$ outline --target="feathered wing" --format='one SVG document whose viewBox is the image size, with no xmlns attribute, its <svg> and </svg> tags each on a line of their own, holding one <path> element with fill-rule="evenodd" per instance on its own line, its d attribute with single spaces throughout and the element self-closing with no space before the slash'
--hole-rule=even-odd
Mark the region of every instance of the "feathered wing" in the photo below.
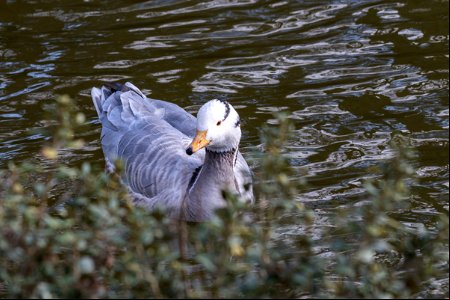
<svg viewBox="0 0 450 300">
<path fill-rule="evenodd" d="M 177 105 L 175 104 L 160 100 L 153 100 L 152 98 L 151 102 L 154 107 L 163 111 L 162 117 L 165 121 L 188 137 L 192 138 L 195 136 L 196 128 L 196 118 Z"/>
<path fill-rule="evenodd" d="M 129 188 L 137 205 L 153 208 L 157 206 L 165 207 L 174 214 L 178 213 L 190 179 L 195 169 L 202 164 L 202 158 L 198 156 L 187 156 L 184 151 L 190 142 L 190 138 L 172 126 L 163 119 L 164 112 L 160 109 L 151 105 L 150 101 L 132 89 L 124 92 L 118 91 L 112 93 L 107 88 L 97 89 L 93 88 L 92 95 L 100 120 L 103 125 L 101 139 L 103 149 L 107 163 L 111 167 L 113 162 L 117 159 L 121 159 L 124 163 L 124 172 L 121 179 Z"/>
<path fill-rule="evenodd" d="M 253 185 L 253 176 L 251 170 L 248 165 L 242 154 L 238 150 L 236 162 L 234 170 L 236 181 L 241 197 L 244 201 L 252 203 L 254 202 Z"/>
</svg>

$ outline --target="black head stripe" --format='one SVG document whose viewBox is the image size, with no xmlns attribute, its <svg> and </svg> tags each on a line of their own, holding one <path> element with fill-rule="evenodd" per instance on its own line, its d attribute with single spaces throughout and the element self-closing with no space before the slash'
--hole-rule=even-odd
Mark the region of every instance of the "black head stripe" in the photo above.
<svg viewBox="0 0 450 300">
<path fill-rule="evenodd" d="M 218 100 L 224 104 L 226 109 L 224 117 L 222 121 L 226 121 L 225 120 L 228 116 L 230 112 L 230 105 L 227 101 L 223 100 Z"/>
<path fill-rule="evenodd" d="M 241 126 L 240 125 L 240 119 L 238 116 L 237 122 L 236 120 L 235 127 Z"/>
</svg>

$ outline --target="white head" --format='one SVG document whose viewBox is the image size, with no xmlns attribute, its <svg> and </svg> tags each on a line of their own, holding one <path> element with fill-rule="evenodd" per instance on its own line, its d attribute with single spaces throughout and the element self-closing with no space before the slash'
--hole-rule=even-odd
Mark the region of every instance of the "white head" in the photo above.
<svg viewBox="0 0 450 300">
<path fill-rule="evenodd" d="M 240 121 L 239 116 L 233 107 L 228 102 L 215 99 L 207 102 L 201 107 L 197 115 L 197 132 L 196 136 L 186 151 L 186 153 L 190 155 L 195 152 L 204 147 L 207 147 L 207 149 L 215 152 L 226 152 L 233 149 L 237 149 L 241 138 Z"/>
</svg>

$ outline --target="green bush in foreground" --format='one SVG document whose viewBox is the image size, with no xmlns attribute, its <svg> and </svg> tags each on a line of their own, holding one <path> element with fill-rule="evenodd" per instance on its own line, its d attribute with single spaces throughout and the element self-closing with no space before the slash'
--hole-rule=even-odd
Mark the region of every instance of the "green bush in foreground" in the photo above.
<svg viewBox="0 0 450 300">
<path fill-rule="evenodd" d="M 219 211 L 212 221 L 196 224 L 188 224 L 167 219 L 162 211 L 151 213 L 132 207 L 117 177 L 85 163 L 78 167 L 64 165 L 59 158 L 66 148 L 81 147 L 82 141 L 72 139 L 76 127 L 84 123 L 84 116 L 76 111 L 69 97 L 59 97 L 57 106 L 58 126 L 55 130 L 53 144 L 44 147 L 41 154 L 51 169 L 28 162 L 18 165 L 11 163 L 7 170 L 1 171 L 0 200 L 0 297 L 10 298 L 53 297 L 113 298 L 176 297 L 200 298 L 239 297 L 408 297 L 431 296 L 425 292 L 437 281 L 448 279 L 448 214 L 437 218 L 435 228 L 409 227 L 397 221 L 392 214 L 407 208 L 409 193 L 405 180 L 411 178 L 412 170 L 408 163 L 412 152 L 404 147 L 401 136 L 394 137 L 392 144 L 398 155 L 388 164 L 382 179 L 365 184 L 371 198 L 366 205 L 338 213 L 332 230 L 321 235 L 329 236 L 333 257 L 322 257 L 316 253 L 317 244 L 308 235 L 314 219 L 314 213 L 293 199 L 301 185 L 290 178 L 293 173 L 288 160 L 282 153 L 293 127 L 286 116 L 278 115 L 279 125 L 262 130 L 263 153 L 255 155 L 259 168 L 255 171 L 257 203 L 249 208 L 231 195 L 226 195 L 229 205 Z M 284 237 L 284 233 L 293 228 L 300 233 Z M 448 296 L 448 286 L 441 291 L 441 296 Z"/>
</svg>

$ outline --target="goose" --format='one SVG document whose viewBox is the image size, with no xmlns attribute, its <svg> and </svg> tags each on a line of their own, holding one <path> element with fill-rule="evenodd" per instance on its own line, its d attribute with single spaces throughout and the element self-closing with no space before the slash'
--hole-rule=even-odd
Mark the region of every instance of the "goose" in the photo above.
<svg viewBox="0 0 450 300">
<path fill-rule="evenodd" d="M 115 172 L 114 165 L 116 160 L 121 160 L 124 164 L 121 180 L 122 184 L 126 186 L 135 206 L 142 207 L 149 210 L 162 209 L 172 218 L 187 221 L 198 222 L 212 219 L 215 210 L 226 205 L 223 195 L 224 189 L 237 194 L 242 201 L 253 202 L 252 172 L 238 148 L 241 136 L 240 118 L 237 112 L 227 101 L 214 99 L 205 103 L 199 110 L 196 118 L 174 103 L 148 98 L 132 83 L 123 84 L 115 83 L 104 84 L 101 88 L 93 87 L 90 93 L 102 127 L 100 140 L 105 158 L 106 168 L 109 172 Z"/>
</svg>

